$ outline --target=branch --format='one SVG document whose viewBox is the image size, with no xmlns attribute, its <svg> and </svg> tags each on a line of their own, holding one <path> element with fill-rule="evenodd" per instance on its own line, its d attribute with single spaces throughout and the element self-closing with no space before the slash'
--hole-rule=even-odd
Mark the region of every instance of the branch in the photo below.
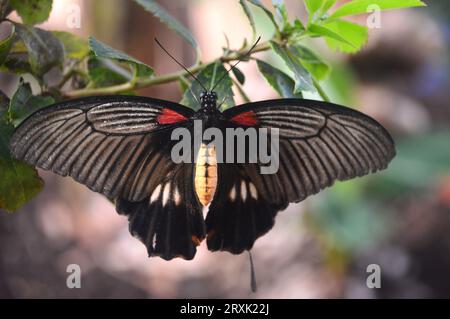
<svg viewBox="0 0 450 319">
<path fill-rule="evenodd" d="M 152 77 L 148 79 L 135 81 L 136 80 L 131 80 L 122 84 L 107 87 L 97 88 L 87 88 L 65 92 L 63 95 L 68 98 L 75 98 L 96 95 L 102 95 L 117 94 L 133 90 L 161 84 L 169 83 L 178 80 L 179 78 L 188 76 L 187 72 L 183 70 L 164 75 Z M 187 69 L 194 74 L 202 70 L 207 65 L 218 61 L 227 62 L 238 60 L 247 53 L 250 47 L 246 47 L 239 50 L 230 52 L 226 55 L 204 64 L 198 62 Z M 269 42 L 263 42 L 255 47 L 252 52 L 252 54 L 259 52 L 268 50 L 270 47 Z"/>
</svg>

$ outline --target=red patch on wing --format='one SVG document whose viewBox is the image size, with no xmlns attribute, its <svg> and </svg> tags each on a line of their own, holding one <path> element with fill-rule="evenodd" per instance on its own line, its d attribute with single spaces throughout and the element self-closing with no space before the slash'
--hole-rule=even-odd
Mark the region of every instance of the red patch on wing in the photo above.
<svg viewBox="0 0 450 319">
<path fill-rule="evenodd" d="M 164 108 L 161 113 L 157 118 L 157 120 L 159 124 L 172 124 L 183 121 L 187 120 L 188 119 L 184 116 L 170 109 L 166 108 Z"/>
<path fill-rule="evenodd" d="M 257 124 L 258 122 L 256 118 L 256 114 L 252 111 L 248 111 L 237 115 L 232 118 L 231 119 L 232 122 L 242 125 L 249 126 L 253 126 Z"/>
</svg>

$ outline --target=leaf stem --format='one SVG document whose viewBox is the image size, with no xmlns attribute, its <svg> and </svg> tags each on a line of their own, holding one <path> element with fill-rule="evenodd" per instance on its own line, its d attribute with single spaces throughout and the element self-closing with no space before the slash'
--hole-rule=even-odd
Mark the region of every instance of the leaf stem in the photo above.
<svg viewBox="0 0 450 319">
<path fill-rule="evenodd" d="M 313 78 L 313 84 L 314 86 L 317 90 L 322 99 L 326 102 L 330 102 L 330 99 L 326 93 L 317 80 Z"/>
</svg>

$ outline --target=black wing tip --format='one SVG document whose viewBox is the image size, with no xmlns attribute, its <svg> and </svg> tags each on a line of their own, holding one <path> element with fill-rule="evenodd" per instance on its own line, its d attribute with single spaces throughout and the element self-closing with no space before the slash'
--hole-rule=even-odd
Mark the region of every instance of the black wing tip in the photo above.
<svg viewBox="0 0 450 319">
<path fill-rule="evenodd" d="M 257 233 L 252 240 L 246 242 L 242 241 L 237 243 L 226 243 L 222 235 L 217 236 L 214 231 L 210 231 L 207 235 L 207 249 L 213 252 L 224 251 L 236 255 L 240 254 L 246 251 L 250 251 L 253 247 L 257 239 L 263 236 L 271 230 L 274 226 L 277 213 L 282 210 L 277 210 L 273 215 L 270 221 L 266 226 L 266 227 Z"/>
<path fill-rule="evenodd" d="M 148 258 L 155 257 L 159 257 L 167 261 L 177 258 L 185 260 L 190 260 L 194 259 L 197 251 L 196 247 L 191 247 L 182 251 L 176 251 L 172 250 L 166 251 L 161 251 L 154 247 L 152 243 L 148 243 L 139 233 L 132 229 L 131 224 L 129 226 L 129 230 L 132 236 L 137 239 L 146 247 L 147 251 Z"/>
<path fill-rule="evenodd" d="M 158 253 L 153 251 L 153 249 L 149 249 L 147 246 L 148 258 L 155 257 L 159 257 L 166 261 L 170 261 L 173 259 L 180 259 L 189 261 L 190 260 L 194 259 L 196 253 L 196 249 L 193 253 L 188 254 L 178 253 L 168 253 L 170 254 L 162 253 Z"/>
<path fill-rule="evenodd" d="M 250 250 L 253 248 L 254 243 L 251 243 L 253 244 L 243 247 L 232 247 L 224 246 L 226 247 L 217 246 L 210 244 L 208 244 L 208 250 L 210 250 L 212 252 L 224 251 L 230 253 L 234 255 L 238 255 Z"/>
<path fill-rule="evenodd" d="M 126 216 L 129 222 L 129 231 L 132 236 L 137 239 L 146 247 L 147 251 L 148 257 L 159 257 L 167 261 L 177 258 L 185 260 L 193 260 L 197 251 L 197 246 L 204 240 L 204 236 L 187 238 L 183 239 L 184 244 L 180 247 L 175 247 L 164 245 L 162 247 L 153 241 L 153 236 L 151 240 L 145 236 L 136 229 L 132 222 L 136 212 L 132 208 L 133 203 L 119 198 L 115 200 L 116 202 L 116 210 L 119 215 Z"/>
<path fill-rule="evenodd" d="M 388 168 L 390 162 L 394 159 L 397 154 L 396 144 L 395 141 L 392 136 L 387 129 L 375 120 L 369 117 L 368 118 L 375 122 L 378 126 L 380 130 L 380 133 L 385 137 L 387 142 L 383 145 L 386 151 L 385 157 L 383 160 L 383 164 L 382 166 L 377 168 L 374 172 L 380 171 Z"/>
</svg>

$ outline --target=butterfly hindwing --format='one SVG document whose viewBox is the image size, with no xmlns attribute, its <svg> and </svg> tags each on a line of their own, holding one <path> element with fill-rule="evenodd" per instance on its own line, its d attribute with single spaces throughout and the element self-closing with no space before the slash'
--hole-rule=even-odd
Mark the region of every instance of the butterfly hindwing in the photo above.
<svg viewBox="0 0 450 319">
<path fill-rule="evenodd" d="M 276 213 L 287 206 L 287 202 L 275 204 L 268 201 L 257 190 L 264 186 L 258 185 L 246 174 L 242 164 L 218 164 L 218 174 L 219 184 L 212 202 L 209 208 L 205 222 L 207 230 L 207 246 L 211 251 L 224 250 L 236 254 L 251 249 L 256 239 L 270 230 L 273 226 Z"/>
<path fill-rule="evenodd" d="M 190 164 L 182 164 L 157 186 L 149 197 L 139 202 L 133 202 L 120 198 L 116 202 L 116 209 L 120 213 L 128 216 L 130 224 L 130 232 L 137 237 L 146 245 L 149 256 L 159 256 L 167 260 L 177 257 L 181 257 L 189 260 L 193 258 L 196 252 L 196 247 L 205 237 L 205 229 L 201 206 L 196 197 L 192 185 L 194 165 Z"/>
</svg>

